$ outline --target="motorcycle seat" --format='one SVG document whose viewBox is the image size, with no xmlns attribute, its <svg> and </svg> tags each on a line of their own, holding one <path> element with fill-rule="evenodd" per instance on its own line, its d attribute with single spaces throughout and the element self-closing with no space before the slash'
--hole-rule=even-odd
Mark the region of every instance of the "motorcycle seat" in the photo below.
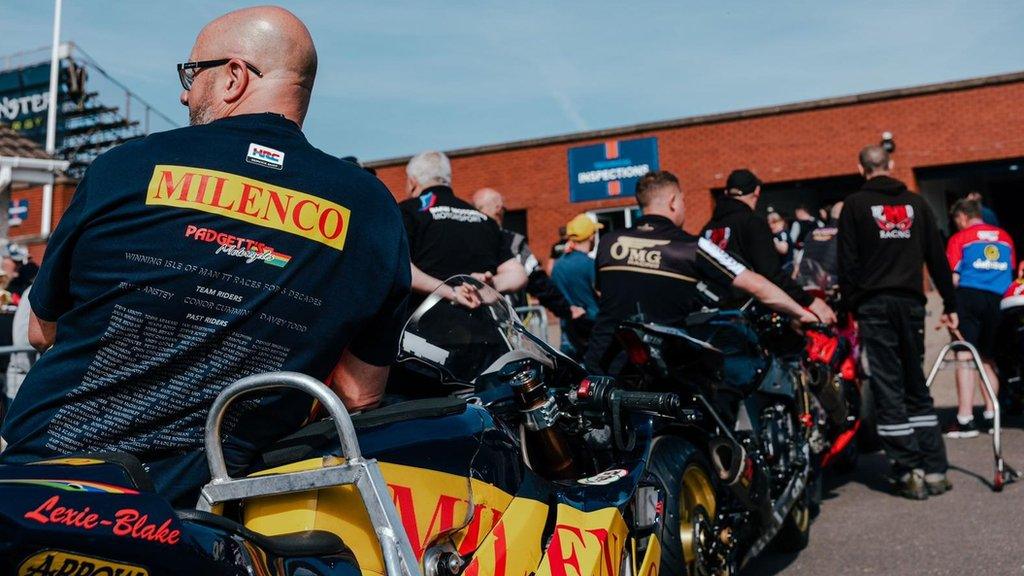
<svg viewBox="0 0 1024 576">
<path fill-rule="evenodd" d="M 259 454 L 249 471 L 262 470 L 275 467 L 309 458 L 323 448 L 337 443 L 337 433 L 333 419 L 325 419 L 308 425 L 268 447 Z M 442 417 L 466 412 L 466 400 L 454 397 L 441 397 L 410 400 L 371 410 L 352 416 L 353 425 L 358 432 L 373 428 L 410 420 Z"/>
<path fill-rule="evenodd" d="M 349 556 L 354 562 L 354 555 L 338 534 L 322 530 L 310 530 L 272 536 L 262 535 L 246 528 L 238 522 L 216 514 L 192 509 L 176 510 L 177 516 L 183 521 L 212 527 L 227 531 L 255 544 L 265 551 L 282 558 L 334 556 Z"/>
</svg>

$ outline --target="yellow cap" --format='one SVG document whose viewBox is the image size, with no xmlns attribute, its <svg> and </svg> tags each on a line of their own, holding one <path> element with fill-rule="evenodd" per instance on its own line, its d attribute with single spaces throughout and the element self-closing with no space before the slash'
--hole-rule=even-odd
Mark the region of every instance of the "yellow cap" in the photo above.
<svg viewBox="0 0 1024 576">
<path fill-rule="evenodd" d="M 594 221 L 587 214 L 579 214 L 567 223 L 566 228 L 566 235 L 570 240 L 577 241 L 585 241 L 593 237 L 597 230 L 605 228 L 603 225 Z"/>
</svg>

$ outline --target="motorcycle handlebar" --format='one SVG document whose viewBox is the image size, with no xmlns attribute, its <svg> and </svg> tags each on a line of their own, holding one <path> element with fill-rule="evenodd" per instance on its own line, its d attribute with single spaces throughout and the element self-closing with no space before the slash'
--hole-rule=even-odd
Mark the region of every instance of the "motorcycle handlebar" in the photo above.
<svg viewBox="0 0 1024 576">
<path fill-rule="evenodd" d="M 603 413 L 618 410 L 647 413 L 676 419 L 697 420 L 697 411 L 683 408 L 679 395 L 672 393 L 647 392 L 622 390 L 617 387 L 614 379 L 610 377 L 591 377 L 585 378 L 572 392 L 571 397 L 574 403 L 587 409 L 596 410 Z"/>
</svg>

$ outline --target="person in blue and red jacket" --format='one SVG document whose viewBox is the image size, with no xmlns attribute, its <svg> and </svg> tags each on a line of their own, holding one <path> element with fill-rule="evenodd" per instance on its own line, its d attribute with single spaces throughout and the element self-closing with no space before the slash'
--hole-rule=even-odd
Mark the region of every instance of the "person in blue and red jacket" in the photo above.
<svg viewBox="0 0 1024 576">
<path fill-rule="evenodd" d="M 947 247 L 947 256 L 957 290 L 957 302 L 961 335 L 978 349 L 990 382 L 997 388 L 998 382 L 993 362 L 996 343 L 996 335 L 1000 320 L 1000 301 L 1014 278 L 1014 265 L 1016 258 L 1014 244 L 1008 233 L 1002 229 L 984 222 L 980 202 L 965 198 L 955 203 L 950 212 L 959 231 L 950 238 Z M 973 368 L 963 361 L 970 360 L 969 352 L 960 352 L 961 361 L 957 370 L 958 406 L 957 420 L 945 433 L 950 438 L 976 437 L 979 432 L 972 415 L 975 380 Z M 993 400 L 984 394 L 985 408 L 983 415 L 985 427 L 990 429 L 994 415 Z"/>
</svg>

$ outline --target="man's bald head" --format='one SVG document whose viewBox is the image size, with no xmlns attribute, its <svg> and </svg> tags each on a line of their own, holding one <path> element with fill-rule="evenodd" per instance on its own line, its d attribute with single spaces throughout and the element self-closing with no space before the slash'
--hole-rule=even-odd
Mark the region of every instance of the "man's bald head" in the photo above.
<svg viewBox="0 0 1024 576">
<path fill-rule="evenodd" d="M 863 148 L 859 155 L 859 163 L 862 173 L 867 177 L 886 174 L 892 169 L 892 161 L 889 152 L 879 145 L 870 145 Z"/>
<path fill-rule="evenodd" d="M 474 193 L 472 199 L 473 204 L 476 209 L 501 224 L 503 220 L 504 212 L 504 203 L 502 195 L 496 190 L 492 188 L 482 188 Z"/>
<path fill-rule="evenodd" d="M 263 6 L 243 9 L 228 13 L 207 24 L 200 32 L 190 55 L 190 61 L 233 59 L 228 65 L 197 71 L 191 90 L 182 93 L 182 103 L 189 106 L 192 124 L 203 124 L 223 117 L 248 113 L 275 112 L 301 124 L 306 112 L 317 69 L 317 55 L 309 30 L 294 14 L 280 7 Z M 250 71 L 245 64 L 251 65 L 260 71 L 261 77 Z"/>
</svg>

